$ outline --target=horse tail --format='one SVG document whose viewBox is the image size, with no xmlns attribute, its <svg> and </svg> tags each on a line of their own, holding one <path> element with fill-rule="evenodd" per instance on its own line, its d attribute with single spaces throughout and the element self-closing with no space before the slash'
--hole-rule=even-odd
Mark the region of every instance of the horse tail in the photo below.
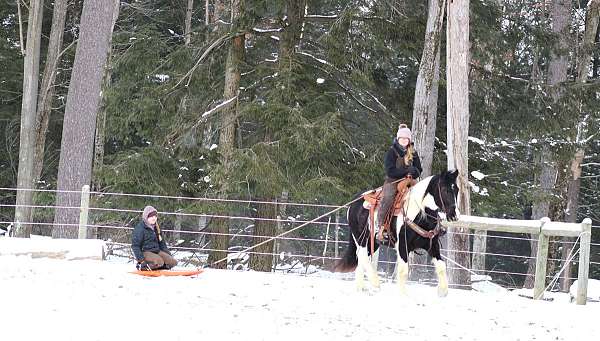
<svg viewBox="0 0 600 341">
<path fill-rule="evenodd" d="M 361 211 L 366 211 L 363 207 L 364 199 L 360 199 L 353 203 L 352 203 L 348 209 L 347 214 L 349 229 L 349 242 L 344 254 L 341 259 L 337 261 L 334 268 L 334 272 L 351 272 L 355 270 L 358 264 L 357 251 L 357 242 L 359 242 L 359 237 L 362 231 L 365 227 L 366 220 L 361 223 L 363 215 Z"/>
<path fill-rule="evenodd" d="M 357 248 L 355 242 L 351 238 L 344 254 L 341 259 L 337 261 L 334 268 L 334 272 L 340 272 L 344 273 L 347 272 L 351 272 L 355 270 L 358 264 L 358 259 L 356 254 Z"/>
</svg>

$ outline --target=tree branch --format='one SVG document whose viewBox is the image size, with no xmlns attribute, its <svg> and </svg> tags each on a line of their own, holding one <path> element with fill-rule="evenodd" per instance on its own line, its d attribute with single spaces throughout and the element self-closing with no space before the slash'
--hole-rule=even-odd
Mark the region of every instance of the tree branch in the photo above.
<svg viewBox="0 0 600 341">
<path fill-rule="evenodd" d="M 206 57 L 215 49 L 221 45 L 226 41 L 234 37 L 234 36 L 228 33 L 228 34 L 221 36 L 210 45 L 201 56 L 193 67 L 177 82 L 173 88 L 178 87 L 185 79 L 189 77 L 187 84 L 186 82 L 186 87 L 189 86 L 190 80 L 191 82 L 191 77 L 194 72 L 199 66 Z"/>
<path fill-rule="evenodd" d="M 305 15 L 304 18 L 306 21 L 317 22 L 325 22 L 336 21 L 340 19 L 340 15 Z M 390 24 L 394 25 L 395 23 L 388 19 L 382 17 L 376 16 L 369 16 L 365 17 L 357 16 L 353 16 L 352 19 L 362 21 L 372 21 L 376 20 L 383 21 Z"/>
</svg>

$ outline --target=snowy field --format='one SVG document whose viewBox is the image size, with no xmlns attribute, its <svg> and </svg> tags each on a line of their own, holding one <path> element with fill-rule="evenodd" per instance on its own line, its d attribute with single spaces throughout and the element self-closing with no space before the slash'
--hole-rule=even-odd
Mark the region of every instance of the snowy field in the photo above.
<svg viewBox="0 0 600 341">
<path fill-rule="evenodd" d="M 198 277 L 173 277 L 147 278 L 131 274 L 132 265 L 112 261 L 55 259 L 0 254 L 0 340 L 281 340 L 401 340 L 410 337 L 415 340 L 596 340 L 600 334 L 600 302 L 579 306 L 568 302 L 568 295 L 559 295 L 552 301 L 533 301 L 513 293 L 485 294 L 474 291 L 451 290 L 447 298 L 438 298 L 434 287 L 408 284 L 408 296 L 400 297 L 394 283 L 383 283 L 381 290 L 375 293 L 357 292 L 352 281 L 332 278 L 208 269 Z"/>
</svg>

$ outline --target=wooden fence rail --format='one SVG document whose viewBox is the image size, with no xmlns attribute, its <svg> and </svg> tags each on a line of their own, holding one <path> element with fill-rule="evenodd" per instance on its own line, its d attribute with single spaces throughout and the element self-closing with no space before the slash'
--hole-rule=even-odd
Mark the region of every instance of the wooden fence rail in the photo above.
<svg viewBox="0 0 600 341">
<path fill-rule="evenodd" d="M 454 222 L 445 222 L 444 225 L 453 228 L 466 228 L 476 230 L 533 234 L 538 235 L 538 239 L 534 291 L 534 299 L 542 299 L 545 289 L 546 268 L 548 251 L 549 237 L 559 236 L 566 237 L 578 237 L 580 245 L 579 256 L 578 283 L 576 303 L 580 305 L 586 304 L 587 298 L 587 288 L 589 269 L 590 254 L 591 232 L 592 222 L 590 218 L 586 218 L 580 223 L 573 223 L 553 222 L 548 218 L 543 218 L 539 220 L 520 220 L 502 219 L 471 216 L 461 216 L 459 220 Z"/>
</svg>

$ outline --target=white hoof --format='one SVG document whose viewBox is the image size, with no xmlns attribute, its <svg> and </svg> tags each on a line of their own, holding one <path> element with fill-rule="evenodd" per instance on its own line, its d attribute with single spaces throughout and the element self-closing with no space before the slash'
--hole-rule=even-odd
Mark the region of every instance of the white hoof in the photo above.
<svg viewBox="0 0 600 341">
<path fill-rule="evenodd" d="M 408 295 L 407 294 L 406 289 L 406 282 L 408 275 L 408 268 L 405 263 L 398 267 L 397 282 L 398 287 L 401 295 L 404 296 Z"/>
<path fill-rule="evenodd" d="M 448 282 L 446 272 L 446 266 L 444 262 L 435 260 L 433 262 L 434 264 L 438 279 L 438 296 L 441 297 L 446 297 L 448 293 Z"/>
<path fill-rule="evenodd" d="M 377 273 L 372 273 L 369 280 L 372 287 L 376 289 L 379 289 L 380 287 L 380 280 Z"/>
<path fill-rule="evenodd" d="M 438 285 L 437 291 L 438 297 L 446 297 L 448 294 L 448 287 L 446 286 L 442 286 Z"/>
<path fill-rule="evenodd" d="M 367 289 L 364 284 L 357 284 L 356 289 L 359 292 L 363 292 L 367 291 Z"/>
</svg>

